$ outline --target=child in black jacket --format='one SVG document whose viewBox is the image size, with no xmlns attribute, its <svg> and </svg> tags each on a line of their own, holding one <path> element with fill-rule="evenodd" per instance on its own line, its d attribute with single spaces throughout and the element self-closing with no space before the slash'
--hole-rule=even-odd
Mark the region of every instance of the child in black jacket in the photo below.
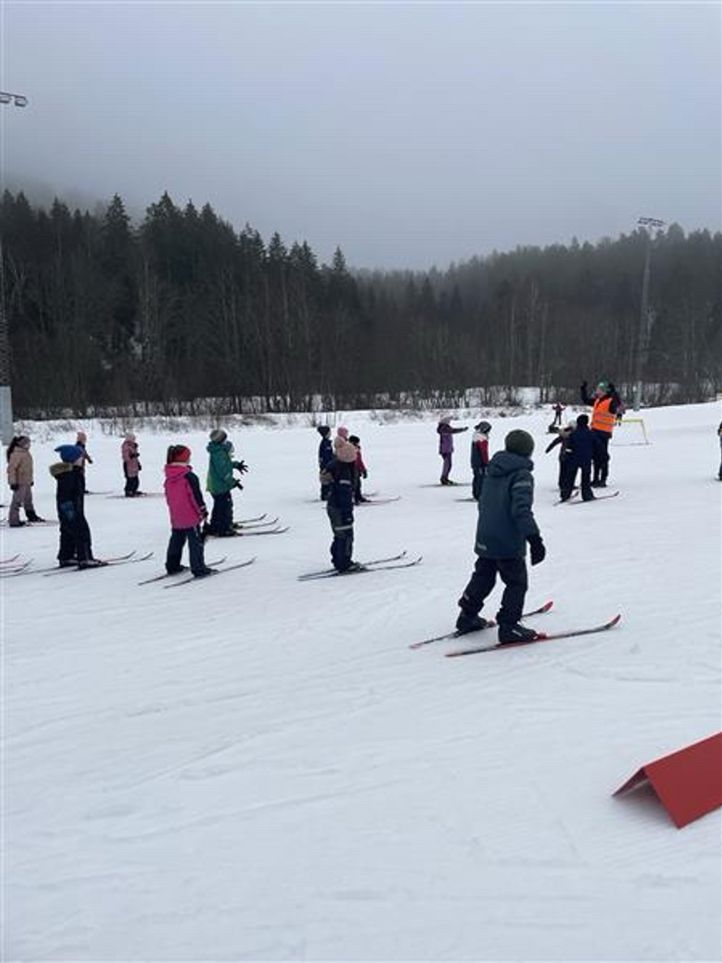
<svg viewBox="0 0 722 963">
<path fill-rule="evenodd" d="M 75 445 L 61 445 L 55 449 L 61 460 L 50 467 L 50 472 L 57 484 L 56 501 L 58 516 L 60 524 L 60 544 L 57 558 L 60 567 L 69 567 L 76 566 L 81 569 L 103 566 L 107 563 L 93 558 L 91 534 L 84 512 L 85 485 L 83 468 L 84 454 L 82 447 Z"/>
</svg>

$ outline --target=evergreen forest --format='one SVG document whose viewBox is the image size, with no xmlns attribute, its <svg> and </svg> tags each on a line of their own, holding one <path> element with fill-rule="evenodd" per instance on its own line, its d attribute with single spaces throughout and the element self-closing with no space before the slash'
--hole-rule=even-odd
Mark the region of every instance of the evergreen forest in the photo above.
<svg viewBox="0 0 722 963">
<path fill-rule="evenodd" d="M 448 404 L 462 403 L 466 387 L 539 386 L 543 398 L 576 398 L 580 378 L 607 378 L 629 387 L 640 373 L 650 402 L 703 400 L 722 383 L 722 234 L 701 230 L 687 234 L 676 224 L 650 239 L 644 229 L 596 243 L 523 247 L 424 271 L 353 271 L 338 248 L 330 264 L 321 264 L 306 241 L 285 242 L 277 233 L 266 241 L 248 224 L 239 232 L 208 205 L 178 207 L 166 193 L 147 209 L 143 222 L 133 225 L 120 196 L 93 212 L 73 210 L 57 198 L 49 209 L 33 207 L 23 193 L 4 192 L 0 208 L 2 298 L 10 333 L 13 395 L 18 414 L 25 417 L 98 414 L 139 403 L 165 414 L 192 410 L 197 399 L 215 399 L 219 411 L 311 410 L 321 402 L 325 408 L 377 407 L 434 395 Z M 648 289 L 648 343 L 639 344 L 644 266 L 649 247 L 651 268 Z"/>
</svg>

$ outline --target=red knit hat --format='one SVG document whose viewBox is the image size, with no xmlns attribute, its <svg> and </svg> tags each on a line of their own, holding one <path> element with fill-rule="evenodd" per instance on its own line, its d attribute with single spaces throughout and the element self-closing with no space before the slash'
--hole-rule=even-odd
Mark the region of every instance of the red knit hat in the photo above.
<svg viewBox="0 0 722 963">
<path fill-rule="evenodd" d="M 191 451 L 187 446 L 179 445 L 174 448 L 173 459 L 174 463 L 188 463 L 191 458 Z"/>
</svg>

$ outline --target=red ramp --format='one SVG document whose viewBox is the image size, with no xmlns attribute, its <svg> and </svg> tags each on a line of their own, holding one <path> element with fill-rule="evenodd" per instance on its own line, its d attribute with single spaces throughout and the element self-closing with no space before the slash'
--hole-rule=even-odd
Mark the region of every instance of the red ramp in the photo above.
<svg viewBox="0 0 722 963">
<path fill-rule="evenodd" d="M 722 805 L 722 732 L 644 765 L 612 795 L 619 795 L 647 781 L 651 784 L 657 796 L 677 827 L 680 828 Z"/>
</svg>

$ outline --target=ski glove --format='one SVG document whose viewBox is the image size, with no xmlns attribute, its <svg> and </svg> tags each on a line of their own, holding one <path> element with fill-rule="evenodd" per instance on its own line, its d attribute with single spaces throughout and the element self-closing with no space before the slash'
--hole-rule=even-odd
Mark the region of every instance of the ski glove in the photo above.
<svg viewBox="0 0 722 963">
<path fill-rule="evenodd" d="M 233 462 L 233 468 L 237 470 L 242 474 L 248 472 L 248 467 L 242 459 L 240 462 Z"/>
<path fill-rule="evenodd" d="M 234 487 L 240 490 L 243 490 L 243 486 L 239 480 L 234 481 Z"/>
<path fill-rule="evenodd" d="M 540 535 L 533 535 L 528 538 L 530 549 L 531 562 L 532 566 L 536 565 L 542 562 L 546 555 L 546 550 L 544 544 Z"/>
</svg>

